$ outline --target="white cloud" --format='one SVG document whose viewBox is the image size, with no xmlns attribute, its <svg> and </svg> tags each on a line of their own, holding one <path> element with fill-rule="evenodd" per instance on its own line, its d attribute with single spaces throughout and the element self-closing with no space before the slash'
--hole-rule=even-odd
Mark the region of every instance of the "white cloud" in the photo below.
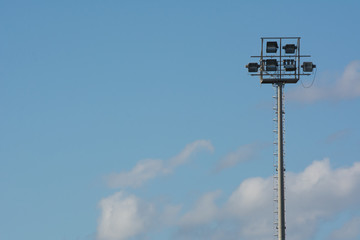
<svg viewBox="0 0 360 240">
<path fill-rule="evenodd" d="M 269 197 L 272 193 L 272 189 L 273 187 L 271 178 L 264 179 L 259 177 L 257 178 L 252 178 L 244 180 L 234 192 L 232 193 L 227 202 L 225 211 L 226 210 L 229 215 L 240 216 L 246 218 L 250 217 L 261 208 L 272 205 L 272 202 L 269 202 Z"/>
<path fill-rule="evenodd" d="M 220 160 L 216 168 L 216 171 L 220 171 L 226 168 L 232 167 L 239 163 L 247 161 L 255 158 L 260 150 L 264 147 L 262 144 L 254 143 L 253 144 L 249 144 L 240 146 L 237 150 L 228 154 Z"/>
<path fill-rule="evenodd" d="M 345 69 L 341 77 L 333 84 L 329 83 L 326 85 L 316 86 L 306 89 L 302 88 L 298 88 L 294 90 L 287 93 L 287 99 L 299 102 L 310 103 L 322 100 L 333 100 L 350 99 L 360 97 L 360 61 L 358 60 L 350 63 Z"/>
<path fill-rule="evenodd" d="M 287 186 L 286 195 L 286 206 L 287 236 L 292 239 L 298 240 L 313 237 L 317 228 L 322 221 L 334 216 L 340 212 L 356 206 L 360 200 L 360 162 L 356 163 L 351 167 L 332 170 L 328 158 L 321 161 L 315 161 L 301 173 L 288 173 L 286 179 Z M 271 176 L 268 178 L 251 178 L 243 181 L 222 206 L 215 206 L 211 200 L 208 204 L 203 204 L 201 208 L 197 206 L 191 211 L 185 214 L 185 216 L 192 216 L 203 221 L 195 221 L 194 224 L 202 223 L 207 230 L 207 234 L 199 236 L 189 225 L 182 224 L 182 230 L 178 232 L 190 240 L 189 234 L 197 234 L 197 239 L 207 239 L 209 235 L 214 236 L 218 235 L 221 236 L 225 235 L 230 239 L 267 239 L 273 234 L 273 180 Z M 238 227 L 229 229 L 226 225 L 231 226 L 235 225 Z M 216 222 L 218 227 L 210 227 Z M 223 238 L 210 238 L 215 240 Z M 208 212 L 213 213 L 208 216 Z M 209 211 L 205 210 L 208 206 Z"/>
<path fill-rule="evenodd" d="M 332 240 L 350 240 L 359 239 L 360 237 L 360 217 L 354 217 L 349 221 L 344 224 L 341 228 L 334 231 L 331 235 L 329 239 Z"/>
<path fill-rule="evenodd" d="M 102 199 L 99 204 L 101 211 L 101 215 L 99 220 L 97 240 L 125 240 L 146 231 L 151 224 L 151 220 L 155 213 L 153 205 L 144 202 L 132 195 L 127 196 L 124 192 L 119 192 L 107 198 Z"/>
<path fill-rule="evenodd" d="M 206 223 L 213 220 L 217 215 L 218 213 L 218 208 L 215 203 L 215 199 L 219 196 L 221 192 L 219 191 L 214 191 L 216 192 L 211 192 L 206 194 L 199 199 L 196 204 L 194 210 L 185 214 L 179 221 L 180 225 L 185 226 L 192 226 Z"/>
<path fill-rule="evenodd" d="M 119 192 L 100 201 L 101 214 L 98 227 L 98 240 L 126 240 L 141 236 L 146 236 L 156 230 L 164 230 L 169 227 L 178 229 L 172 239 L 222 240 L 225 238 L 229 240 L 243 239 L 252 240 L 262 240 L 269 239 L 274 232 L 273 225 L 273 177 L 264 178 L 257 177 L 244 180 L 227 198 L 220 198 L 220 191 L 213 191 L 205 194 L 197 201 L 192 209 L 180 215 L 181 206 L 165 205 L 155 209 L 155 204 L 145 202 L 134 196 Z M 299 173 L 288 172 L 286 178 L 286 207 L 287 237 L 296 240 L 313 238 L 319 226 L 323 223 L 344 211 L 351 209 L 359 210 L 358 202 L 360 202 L 360 162 L 355 162 L 353 166 L 335 169 L 331 169 L 329 159 L 324 159 L 320 161 L 315 161 L 303 171 Z M 357 217 L 331 235 L 331 240 L 335 240 L 343 234 L 349 239 L 355 239 L 351 236 L 358 236 L 359 232 L 355 226 L 360 225 Z M 185 154 L 183 159 L 187 159 L 189 155 Z M 194 147 L 189 153 L 198 148 Z"/>
<path fill-rule="evenodd" d="M 121 187 L 140 187 L 143 183 L 160 175 L 171 173 L 176 167 L 185 163 L 197 152 L 203 150 L 213 152 L 214 149 L 210 141 L 204 140 L 199 140 L 194 142 L 187 145 L 179 154 L 167 161 L 152 159 L 147 159 L 139 161 L 131 171 L 111 174 L 107 178 L 107 182 L 109 186 L 114 188 Z"/>
<path fill-rule="evenodd" d="M 251 178 L 244 180 L 234 192 L 230 196 L 223 209 L 224 215 L 230 218 L 234 218 L 239 225 L 238 232 L 233 234 L 238 236 L 242 239 L 268 239 L 273 233 L 272 226 L 273 214 L 273 200 L 272 196 L 273 190 L 273 178 L 262 178 L 258 177 L 256 178 Z"/>
<path fill-rule="evenodd" d="M 156 206 L 156 204 L 147 202 L 133 195 L 130 195 L 122 191 L 101 200 L 99 204 L 101 211 L 101 215 L 98 221 L 97 240 L 126 240 L 140 237 L 141 236 L 146 236 L 147 233 L 155 231 L 159 229 L 161 230 L 169 226 L 173 226 L 177 225 L 179 214 L 181 207 L 180 205 L 172 205 Z"/>
</svg>

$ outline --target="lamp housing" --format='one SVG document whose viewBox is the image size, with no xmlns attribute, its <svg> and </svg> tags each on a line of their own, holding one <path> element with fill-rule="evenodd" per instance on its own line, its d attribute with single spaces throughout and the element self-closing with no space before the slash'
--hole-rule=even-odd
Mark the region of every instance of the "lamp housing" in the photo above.
<svg viewBox="0 0 360 240">
<path fill-rule="evenodd" d="M 259 64 L 255 62 L 256 63 L 248 63 L 250 64 L 246 65 L 246 68 L 248 68 L 248 72 L 258 72 L 258 68 L 261 66 Z"/>
<path fill-rule="evenodd" d="M 269 53 L 276 53 L 278 48 L 278 43 L 275 41 L 268 41 L 266 47 L 266 52 Z"/>
<path fill-rule="evenodd" d="M 304 72 L 312 72 L 315 67 L 316 69 L 316 65 L 315 65 L 311 62 L 303 62 L 303 65 L 300 66 L 302 67 Z"/>
<path fill-rule="evenodd" d="M 282 48 L 284 49 L 286 54 L 294 54 L 296 49 L 297 49 L 297 46 L 294 44 L 287 44 Z"/>
<path fill-rule="evenodd" d="M 295 71 L 296 69 L 296 61 L 292 59 L 284 59 L 283 61 L 283 65 L 285 69 L 285 71 Z"/>
<path fill-rule="evenodd" d="M 278 67 L 278 61 L 275 59 L 269 59 L 265 60 L 265 70 L 268 71 L 277 71 Z"/>
</svg>

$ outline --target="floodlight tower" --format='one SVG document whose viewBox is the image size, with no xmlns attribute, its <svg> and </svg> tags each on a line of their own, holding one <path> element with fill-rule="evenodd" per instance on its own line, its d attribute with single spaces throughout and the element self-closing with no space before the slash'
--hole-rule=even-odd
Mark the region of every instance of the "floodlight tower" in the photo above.
<svg viewBox="0 0 360 240">
<path fill-rule="evenodd" d="M 251 76 L 260 76 L 260 84 L 271 84 L 277 88 L 277 105 L 276 109 L 277 121 L 277 155 L 278 157 L 276 166 L 277 176 L 277 222 L 276 224 L 278 240 L 285 240 L 285 207 L 284 184 L 284 156 L 283 123 L 283 117 L 284 113 L 283 108 L 283 89 L 286 84 L 294 84 L 298 82 L 301 76 L 306 76 L 311 75 L 311 73 L 316 66 L 311 62 L 304 62 L 300 65 L 301 58 L 310 57 L 310 55 L 300 55 L 300 37 L 270 37 L 265 38 L 261 38 L 261 56 L 250 56 L 259 59 L 259 61 L 250 63 L 246 66 Z M 280 47 L 279 55 L 276 53 Z"/>
</svg>

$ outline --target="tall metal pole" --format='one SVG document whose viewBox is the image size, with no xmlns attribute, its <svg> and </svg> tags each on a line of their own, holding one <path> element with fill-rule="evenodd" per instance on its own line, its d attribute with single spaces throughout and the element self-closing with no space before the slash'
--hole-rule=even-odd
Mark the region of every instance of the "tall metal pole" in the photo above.
<svg viewBox="0 0 360 240">
<path fill-rule="evenodd" d="M 278 175 L 278 240 L 285 240 L 285 211 L 284 188 L 284 170 L 283 147 L 283 94 L 282 94 L 284 83 L 277 83 L 277 110 L 278 132 L 278 167 L 277 171 Z"/>
<path fill-rule="evenodd" d="M 278 148 L 276 153 L 278 157 L 277 168 L 277 200 L 278 203 L 277 208 L 277 232 L 278 240 L 285 240 L 285 216 L 284 171 L 284 154 L 283 147 L 284 143 L 283 136 L 283 117 L 284 113 L 283 108 L 283 89 L 285 84 L 296 83 L 299 81 L 301 76 L 310 76 L 312 71 L 317 66 L 310 62 L 303 62 L 303 66 L 299 64 L 302 57 L 310 57 L 310 55 L 300 55 L 300 37 L 269 37 L 265 38 L 261 37 L 261 55 L 251 57 L 260 58 L 259 63 L 255 62 L 249 63 L 246 67 L 252 76 L 260 76 L 260 84 L 272 84 L 277 87 L 277 140 Z M 278 42 L 280 45 L 280 51 L 279 55 L 275 55 L 278 49 Z M 262 52 L 266 43 L 266 53 Z M 281 46 L 285 43 L 284 47 Z"/>
</svg>

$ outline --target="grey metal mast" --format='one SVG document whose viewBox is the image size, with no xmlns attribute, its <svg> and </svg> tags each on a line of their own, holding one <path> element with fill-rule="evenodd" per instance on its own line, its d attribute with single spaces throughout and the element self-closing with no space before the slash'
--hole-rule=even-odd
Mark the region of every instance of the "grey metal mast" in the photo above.
<svg viewBox="0 0 360 240">
<path fill-rule="evenodd" d="M 278 183 L 278 240 L 285 240 L 285 200 L 284 191 L 285 193 L 284 184 L 284 170 L 283 137 L 283 94 L 282 95 L 283 87 L 283 83 L 277 83 L 277 120 L 278 130 L 277 135 L 278 133 L 278 163 L 277 167 Z"/>
<path fill-rule="evenodd" d="M 270 38 L 261 38 L 261 56 L 251 56 L 259 59 L 259 62 L 255 62 L 249 63 L 246 67 L 252 76 L 259 76 L 261 84 L 273 84 L 277 89 L 277 109 L 277 154 L 278 158 L 276 167 L 277 175 L 277 232 L 278 240 L 285 240 L 285 195 L 284 172 L 285 172 L 284 163 L 283 117 L 284 113 L 283 108 L 283 89 L 286 83 L 297 83 L 301 76 L 306 76 L 311 75 L 311 73 L 316 66 L 311 62 L 303 62 L 300 68 L 300 61 L 302 57 L 311 57 L 308 55 L 300 55 L 300 37 L 274 37 Z M 276 54 L 280 44 L 280 52 L 278 56 Z M 266 54 L 264 54 L 264 46 L 266 43 Z M 282 47 L 284 42 L 287 43 Z M 258 72 L 260 68 L 260 74 Z"/>
</svg>

